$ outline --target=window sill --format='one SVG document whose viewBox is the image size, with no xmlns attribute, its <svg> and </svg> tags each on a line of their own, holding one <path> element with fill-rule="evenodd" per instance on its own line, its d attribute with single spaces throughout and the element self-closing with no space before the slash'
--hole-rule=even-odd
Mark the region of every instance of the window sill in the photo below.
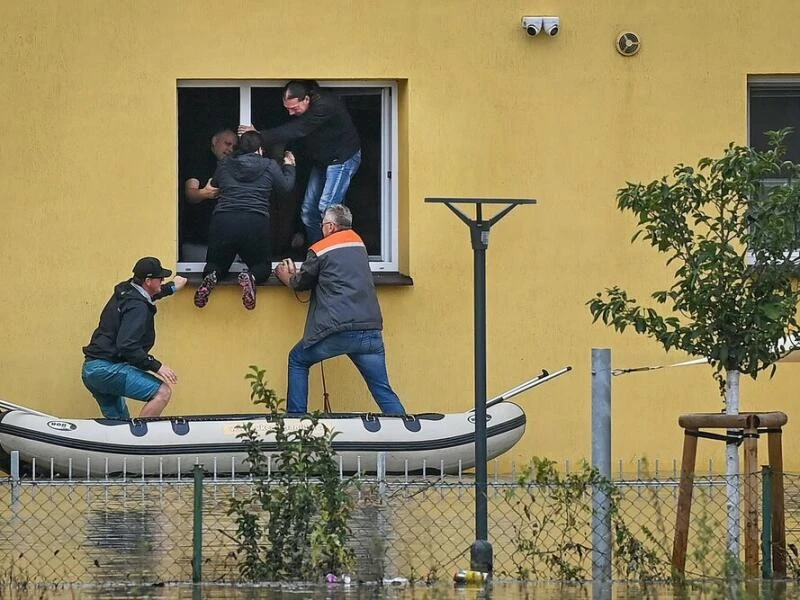
<svg viewBox="0 0 800 600">
<path fill-rule="evenodd" d="M 413 286 L 413 280 L 410 276 L 399 272 L 373 272 L 373 281 L 376 286 Z M 177 274 L 187 278 L 189 285 L 197 286 L 202 282 L 202 274 L 195 272 L 178 272 Z M 225 277 L 217 285 L 238 285 L 237 278 L 239 273 L 230 273 Z M 267 282 L 260 285 L 267 286 L 283 286 L 273 274 L 271 274 Z"/>
<path fill-rule="evenodd" d="M 800 250 L 789 250 L 784 253 L 783 258 L 785 262 L 793 263 L 799 267 L 798 263 L 800 263 Z M 755 256 L 752 252 L 748 251 L 745 257 L 745 264 L 750 265 L 755 265 L 759 263 Z"/>
</svg>

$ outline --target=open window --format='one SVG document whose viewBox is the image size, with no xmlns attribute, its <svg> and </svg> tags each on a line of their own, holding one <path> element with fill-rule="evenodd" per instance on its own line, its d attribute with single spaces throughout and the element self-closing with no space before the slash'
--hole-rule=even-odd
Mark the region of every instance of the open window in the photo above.
<svg viewBox="0 0 800 600">
<path fill-rule="evenodd" d="M 214 201 L 191 204 L 185 199 L 184 184 L 188 178 L 197 178 L 202 187 L 213 174 L 217 160 L 211 152 L 211 138 L 216 132 L 251 123 L 260 130 L 279 125 L 291 119 L 282 105 L 281 93 L 285 81 L 261 80 L 179 80 L 177 84 L 178 136 L 178 271 L 185 273 L 199 273 L 203 269 L 208 238 L 208 225 Z M 373 271 L 398 272 L 397 113 L 397 91 L 395 82 L 319 81 L 320 86 L 331 90 L 340 96 L 348 110 L 361 138 L 362 162 L 348 189 L 346 203 L 353 212 L 354 226 L 366 244 Z M 295 234 L 303 230 L 298 213 L 311 166 L 304 155 L 302 141 L 290 147 L 298 158 L 297 180 L 294 190 L 286 194 L 274 194 L 271 200 L 272 256 L 274 263 L 287 256 L 302 261 L 308 246 L 299 245 Z M 245 265 L 235 262 L 231 270 L 240 271 Z"/>
</svg>

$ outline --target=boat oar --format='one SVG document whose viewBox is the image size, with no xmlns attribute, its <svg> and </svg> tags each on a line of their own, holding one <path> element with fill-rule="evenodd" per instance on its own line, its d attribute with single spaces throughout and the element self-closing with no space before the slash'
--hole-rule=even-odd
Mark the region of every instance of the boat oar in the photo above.
<svg viewBox="0 0 800 600">
<path fill-rule="evenodd" d="M 26 407 L 2 400 L 0 400 L 0 407 L 18 411 L 25 412 L 36 415 L 54 419 L 58 419 L 59 418 L 48 414 L 37 411 Z"/>
<path fill-rule="evenodd" d="M 493 398 L 487 402 L 486 407 L 488 408 L 503 401 L 508 400 L 514 396 L 558 377 L 572 370 L 572 366 L 567 366 L 551 374 L 544 369 L 541 374 Z"/>
</svg>

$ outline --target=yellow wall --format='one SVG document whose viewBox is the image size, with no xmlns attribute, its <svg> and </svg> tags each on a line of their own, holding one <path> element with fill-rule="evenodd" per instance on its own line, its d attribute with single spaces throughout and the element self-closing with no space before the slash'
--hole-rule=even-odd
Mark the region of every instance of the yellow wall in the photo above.
<svg viewBox="0 0 800 600">
<path fill-rule="evenodd" d="M 800 53 L 795 37 L 800 8 L 796 0 L 738 1 L 544 0 L 540 2 L 467 0 L 306 0 L 300 3 L 267 2 L 43 0 L 33 3 L 3 0 L 0 27 L 0 163 L 2 186 L 0 320 L 0 398 L 66 416 L 93 417 L 99 410 L 80 382 L 81 351 L 115 282 L 126 278 L 137 257 L 153 253 L 174 264 L 176 241 L 176 80 L 190 78 L 250 78 L 387 79 L 400 81 L 402 257 L 414 287 L 380 289 L 391 378 L 409 411 L 462 411 L 472 404 L 472 257 L 466 229 L 445 207 L 423 203 L 426 196 L 536 197 L 538 206 L 518 208 L 493 229 L 488 256 L 488 393 L 506 390 L 543 369 L 574 365 L 574 372 L 521 397 L 529 418 L 527 434 L 502 465 L 538 454 L 571 462 L 590 455 L 590 348 L 612 347 L 614 366 L 629 367 L 684 359 L 683 354 L 666 355 L 653 341 L 593 325 L 584 302 L 606 285 L 621 284 L 641 296 L 669 281 L 660 258 L 643 245 L 630 246 L 633 220 L 615 209 L 615 190 L 627 180 L 647 180 L 666 174 L 675 163 L 719 153 L 728 142 L 747 142 L 747 74 L 798 73 Z M 301 333 L 305 310 L 285 288 L 261 288 L 256 312 L 242 310 L 236 288 L 220 289 L 204 312 L 193 308 L 190 290 L 159 305 L 157 355 L 180 374 L 169 414 L 245 411 L 250 407 L 244 375 L 248 364 L 265 366 L 276 389 L 285 390 L 285 355 Z M 618 377 L 613 384 L 614 457 L 628 470 L 637 456 L 668 464 L 681 453 L 677 415 L 722 408 L 709 369 L 697 367 Z M 800 469 L 800 414 L 794 409 L 800 366 L 784 365 L 774 379 L 742 384 L 742 409 L 783 409 L 790 415 L 785 448 L 789 468 Z M 339 410 L 371 410 L 374 403 L 347 359 L 336 359 L 325 368 L 333 404 Z M 518 23 L 524 14 L 555 14 L 562 19 L 559 37 L 529 39 Z M 615 35 L 626 28 L 640 33 L 644 45 L 639 56 L 624 59 L 613 50 Z M 720 443 L 702 442 L 701 450 L 722 468 Z M 319 377 L 314 371 L 311 408 L 319 407 Z"/>
</svg>

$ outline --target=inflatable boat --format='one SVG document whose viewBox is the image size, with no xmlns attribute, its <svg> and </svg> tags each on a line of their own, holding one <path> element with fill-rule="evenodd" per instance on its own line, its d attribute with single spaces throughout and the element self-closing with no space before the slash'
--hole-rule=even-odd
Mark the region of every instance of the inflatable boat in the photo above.
<svg viewBox="0 0 800 600">
<path fill-rule="evenodd" d="M 245 423 L 252 422 L 266 454 L 275 454 L 274 416 L 261 414 L 136 418 L 129 420 L 59 418 L 0 400 L 0 447 L 8 460 L 12 452 L 18 451 L 20 462 L 28 471 L 45 475 L 75 477 L 102 477 L 119 474 L 153 476 L 172 476 L 189 473 L 197 463 L 207 472 L 215 474 L 243 474 L 249 472 L 244 443 L 237 437 Z M 323 414 L 319 424 L 335 431 L 333 445 L 342 473 L 374 473 L 379 470 L 391 474 L 430 472 L 456 473 L 475 465 L 475 412 L 451 414 L 431 413 L 397 416 L 368 413 Z M 570 370 L 566 368 L 551 374 L 546 372 L 486 403 L 487 458 L 492 459 L 511 449 L 524 434 L 526 423 L 524 410 L 507 399 Z M 303 415 L 284 415 L 287 431 L 309 423 Z"/>
</svg>

